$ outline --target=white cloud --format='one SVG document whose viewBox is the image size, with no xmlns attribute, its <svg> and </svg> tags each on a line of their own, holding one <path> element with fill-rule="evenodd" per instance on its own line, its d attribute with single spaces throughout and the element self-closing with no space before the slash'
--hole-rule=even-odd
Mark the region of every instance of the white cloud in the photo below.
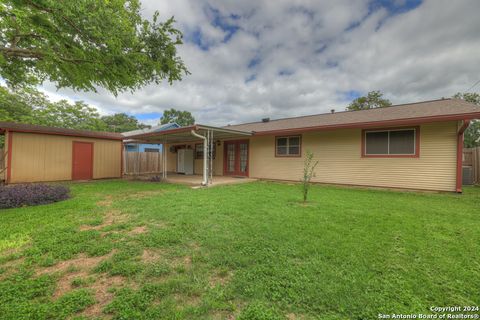
<svg viewBox="0 0 480 320">
<path fill-rule="evenodd" d="M 480 55 L 479 18 L 480 2 L 475 0 L 456 1 L 440 0 L 429 0 L 412 10 L 398 14 L 392 14 L 391 8 L 374 8 L 365 0 L 354 1 L 248 0 L 241 1 L 227 0 L 186 0 L 166 1 L 144 0 L 142 13 L 148 18 L 158 9 L 163 20 L 175 15 L 178 27 L 185 33 L 186 43 L 178 49 L 192 74 L 171 86 L 167 84 L 148 86 L 132 94 L 126 93 L 115 97 L 101 89 L 98 93 L 85 93 L 62 89 L 57 92 L 52 84 L 45 84 L 43 89 L 58 96 L 84 100 L 98 107 L 102 113 L 125 112 L 136 114 L 159 112 L 171 107 L 191 111 L 199 123 L 218 125 L 256 120 L 267 116 L 273 118 L 327 112 L 333 108 L 341 111 L 349 102 L 344 92 L 380 90 L 395 103 L 445 97 L 466 89 L 480 77 L 478 59 Z M 202 45 L 209 47 L 203 51 L 191 38 L 195 32 L 202 35 Z M 225 42 L 231 32 L 227 25 L 237 27 L 236 32 Z M 394 7 L 402 7 L 409 2 L 397 1 Z"/>
</svg>

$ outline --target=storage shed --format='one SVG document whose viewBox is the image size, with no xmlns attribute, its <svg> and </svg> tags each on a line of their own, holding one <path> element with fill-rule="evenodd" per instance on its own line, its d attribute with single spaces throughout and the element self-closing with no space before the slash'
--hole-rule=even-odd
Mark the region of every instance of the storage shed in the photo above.
<svg viewBox="0 0 480 320">
<path fill-rule="evenodd" d="M 4 156 L 5 168 L 4 178 L 6 183 L 19 183 L 49 181 L 86 180 L 108 178 L 118 178 L 122 176 L 123 146 L 122 142 L 123 136 L 118 133 L 76 130 L 6 122 L 0 122 L 0 133 L 5 136 Z"/>
</svg>

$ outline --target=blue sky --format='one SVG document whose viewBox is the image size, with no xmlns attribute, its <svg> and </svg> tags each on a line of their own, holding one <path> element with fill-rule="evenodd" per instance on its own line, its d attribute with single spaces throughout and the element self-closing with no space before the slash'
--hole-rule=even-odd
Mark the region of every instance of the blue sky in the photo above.
<svg viewBox="0 0 480 320">
<path fill-rule="evenodd" d="M 84 100 L 99 108 L 102 113 L 126 112 L 150 124 L 155 124 L 165 109 L 173 108 L 191 111 L 199 123 L 218 125 L 258 120 L 264 117 L 276 118 L 328 112 L 332 109 L 343 110 L 351 100 L 372 90 L 381 90 L 394 104 L 447 97 L 464 90 L 479 79 L 480 31 L 480 0 L 391 0 L 355 0 L 320 1 L 300 0 L 184 0 L 168 1 L 142 0 L 142 14 L 148 18 L 157 10 L 163 20 L 175 15 L 176 25 L 184 34 L 184 43 L 178 51 L 192 74 L 174 84 L 149 85 L 133 93 L 126 93 L 115 97 L 101 89 L 96 93 L 73 92 L 69 89 L 56 91 L 52 84 L 46 83 L 42 88 L 52 96 Z"/>
</svg>

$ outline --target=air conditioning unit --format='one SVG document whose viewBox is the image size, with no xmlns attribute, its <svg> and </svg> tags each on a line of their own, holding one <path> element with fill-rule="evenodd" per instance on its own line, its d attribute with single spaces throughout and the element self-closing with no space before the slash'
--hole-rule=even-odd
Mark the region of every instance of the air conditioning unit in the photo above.
<svg viewBox="0 0 480 320">
<path fill-rule="evenodd" d="M 177 152 L 177 173 L 179 173 L 187 175 L 192 175 L 194 172 L 194 150 L 192 149 L 178 149 Z"/>
<path fill-rule="evenodd" d="M 473 185 L 473 168 L 470 166 L 463 166 L 462 183 L 464 185 Z"/>
</svg>

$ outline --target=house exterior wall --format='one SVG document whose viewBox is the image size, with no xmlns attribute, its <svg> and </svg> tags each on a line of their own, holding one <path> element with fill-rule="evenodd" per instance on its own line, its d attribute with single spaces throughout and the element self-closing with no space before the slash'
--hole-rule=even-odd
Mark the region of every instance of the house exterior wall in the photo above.
<svg viewBox="0 0 480 320">
<path fill-rule="evenodd" d="M 351 129 L 311 132 L 302 134 L 302 154 L 307 150 L 313 151 L 315 159 L 319 161 L 313 181 L 324 183 L 372 186 L 431 190 L 456 191 L 456 165 L 457 121 L 424 124 L 420 126 L 420 156 L 416 158 L 361 158 L 361 129 Z M 275 157 L 275 136 L 257 136 L 250 139 L 250 177 L 268 179 L 291 180 L 298 181 L 302 175 L 304 156 L 292 158 L 284 157 Z"/>
<path fill-rule="evenodd" d="M 93 161 L 93 179 L 121 177 L 122 147 L 122 142 L 114 140 L 98 139 L 42 134 L 14 132 L 12 138 L 12 144 L 11 183 L 50 181 L 72 180 L 72 155 L 73 141 L 91 142 L 94 144 Z"/>
<path fill-rule="evenodd" d="M 170 151 L 170 146 L 184 146 L 189 147 L 195 150 L 195 144 L 202 142 L 191 143 L 171 144 L 167 145 L 166 149 L 167 155 L 167 172 L 176 172 L 176 168 L 177 154 Z M 223 175 L 223 141 L 220 146 L 216 145 L 216 156 L 213 162 L 213 167 L 214 175 Z M 203 159 L 194 159 L 194 174 L 203 174 Z"/>
</svg>

